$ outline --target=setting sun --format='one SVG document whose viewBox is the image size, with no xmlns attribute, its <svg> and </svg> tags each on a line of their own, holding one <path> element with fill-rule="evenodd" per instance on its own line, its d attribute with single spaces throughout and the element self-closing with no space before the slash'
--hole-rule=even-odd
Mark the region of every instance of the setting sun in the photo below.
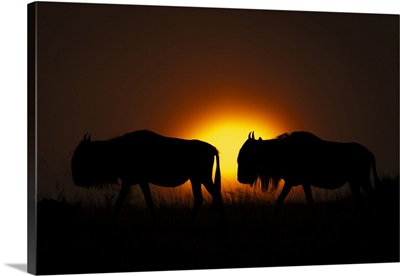
<svg viewBox="0 0 400 276">
<path fill-rule="evenodd" d="M 277 126 L 278 122 L 271 122 L 265 119 L 260 114 L 246 113 L 246 115 L 242 116 L 226 111 L 222 111 L 219 116 L 214 116 L 215 118 L 208 120 L 205 117 L 203 120 L 196 124 L 196 128 L 187 133 L 185 136 L 205 141 L 213 145 L 218 149 L 220 157 L 222 177 L 222 181 L 229 185 L 229 186 L 236 182 L 237 166 L 237 158 L 240 148 L 247 139 L 250 132 L 254 130 L 257 140 L 260 136 L 263 139 L 270 139 L 279 135 L 283 131 Z"/>
</svg>

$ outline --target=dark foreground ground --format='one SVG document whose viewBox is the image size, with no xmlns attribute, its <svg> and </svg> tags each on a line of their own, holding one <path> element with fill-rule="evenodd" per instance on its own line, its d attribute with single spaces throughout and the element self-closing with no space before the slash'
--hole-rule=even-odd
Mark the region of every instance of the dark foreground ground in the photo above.
<svg viewBox="0 0 400 276">
<path fill-rule="evenodd" d="M 307 207 L 302 204 L 286 203 L 277 221 L 271 221 L 272 205 L 244 201 L 225 204 L 225 224 L 221 220 L 217 211 L 211 206 L 203 205 L 194 224 L 189 227 L 190 206 L 164 206 L 157 209 L 157 221 L 152 221 L 147 209 L 125 205 L 117 224 L 112 226 L 109 219 L 111 210 L 101 207 L 85 207 L 52 200 L 44 200 L 38 203 L 38 223 L 37 270 L 38 274 L 62 274 L 200 269 L 312 265 L 399 262 L 399 193 L 397 180 L 387 184 L 378 201 L 380 207 L 376 210 L 365 209 L 361 215 L 355 218 L 351 213 L 352 205 L 348 199 L 332 203 L 317 203 L 315 207 L 317 211 L 318 223 L 309 223 L 307 219 Z"/>
</svg>

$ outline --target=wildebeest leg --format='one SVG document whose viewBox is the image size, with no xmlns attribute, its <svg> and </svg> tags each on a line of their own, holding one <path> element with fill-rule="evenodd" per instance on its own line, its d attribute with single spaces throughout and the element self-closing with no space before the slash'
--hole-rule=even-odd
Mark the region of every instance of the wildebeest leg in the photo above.
<svg viewBox="0 0 400 276">
<path fill-rule="evenodd" d="M 361 186 L 363 190 L 367 193 L 368 197 L 368 203 L 371 203 L 368 205 L 374 209 L 371 210 L 376 211 L 376 204 L 377 198 L 376 191 L 372 186 L 369 177 L 368 177 L 362 182 Z"/>
<path fill-rule="evenodd" d="M 289 193 L 292 187 L 288 182 L 286 182 L 283 187 L 281 192 L 280 195 L 279 195 L 275 205 L 275 211 L 274 209 L 273 219 L 277 219 L 276 218 L 286 197 Z"/>
<path fill-rule="evenodd" d="M 213 203 L 220 207 L 222 204 L 222 198 L 220 190 L 213 184 L 212 179 L 210 179 L 208 180 L 203 182 L 203 184 L 206 189 L 213 198 Z"/>
<path fill-rule="evenodd" d="M 155 215 L 154 206 L 149 185 L 148 183 L 143 183 L 138 185 L 140 186 L 140 187 L 144 196 L 144 197 L 146 204 L 150 211 L 152 216 L 153 220 L 155 220 Z"/>
<path fill-rule="evenodd" d="M 113 223 L 115 223 L 120 210 L 123 202 L 128 194 L 131 186 L 128 184 L 122 183 L 120 192 L 118 197 L 116 203 L 113 216 Z"/>
<path fill-rule="evenodd" d="M 361 211 L 361 195 L 360 186 L 357 181 L 349 181 L 349 183 L 351 190 L 353 198 L 353 202 L 355 214 L 358 216 L 360 215 Z"/>
<path fill-rule="evenodd" d="M 215 203 L 215 205 L 220 213 L 223 221 L 225 220 L 222 198 L 220 190 L 213 184 L 212 179 L 207 180 L 209 181 L 204 181 L 203 184 L 207 190 L 213 198 L 213 206 Z"/>
<path fill-rule="evenodd" d="M 311 186 L 306 184 L 303 184 L 302 186 L 304 191 L 307 203 L 309 208 L 310 216 L 311 221 L 315 221 L 316 218 L 315 213 L 313 200 Z"/>
<path fill-rule="evenodd" d="M 196 180 L 192 180 L 191 178 L 191 184 L 194 197 L 194 205 L 192 211 L 190 222 L 191 225 L 194 221 L 200 207 L 203 201 L 203 198 L 201 188 L 201 182 Z"/>
<path fill-rule="evenodd" d="M 373 197 L 375 195 L 375 191 L 370 182 L 369 179 L 365 179 L 367 180 L 363 181 L 361 186 L 363 189 L 368 195 L 369 196 Z"/>
</svg>

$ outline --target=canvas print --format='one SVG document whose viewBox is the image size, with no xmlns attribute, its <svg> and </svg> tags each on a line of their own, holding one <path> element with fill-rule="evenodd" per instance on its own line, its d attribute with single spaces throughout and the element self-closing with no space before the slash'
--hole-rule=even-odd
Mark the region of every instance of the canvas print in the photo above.
<svg viewBox="0 0 400 276">
<path fill-rule="evenodd" d="M 105 4 L 33 2 L 28 8 L 28 272 L 34 274 L 66 274 L 318 265 L 399 262 L 399 15 L 208 8 Z"/>
</svg>

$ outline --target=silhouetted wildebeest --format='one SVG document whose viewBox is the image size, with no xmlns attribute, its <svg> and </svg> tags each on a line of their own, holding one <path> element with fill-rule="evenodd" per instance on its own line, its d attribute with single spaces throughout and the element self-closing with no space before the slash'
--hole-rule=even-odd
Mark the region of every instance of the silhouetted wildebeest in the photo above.
<svg viewBox="0 0 400 276">
<path fill-rule="evenodd" d="M 121 189 L 116 204 L 113 218 L 115 222 L 122 204 L 132 185 L 139 184 L 144 196 L 146 204 L 154 217 L 154 208 L 149 183 L 165 187 L 175 187 L 181 185 L 190 179 L 194 197 L 194 204 L 191 219 L 193 221 L 203 200 L 201 185 L 202 183 L 213 198 L 213 202 L 222 209 L 220 165 L 218 152 L 215 147 L 205 142 L 197 140 L 188 140 L 166 137 L 147 130 L 139 130 L 105 141 L 91 141 L 90 137 L 86 134 L 75 150 L 71 162 L 72 177 L 75 185 L 86 187 L 96 186 L 101 187 L 107 183 L 117 183 L 119 178 L 121 182 Z M 216 170 L 213 184 L 212 175 L 214 160 L 216 156 Z"/>
<path fill-rule="evenodd" d="M 373 173 L 375 186 L 379 185 L 374 156 L 368 149 L 357 143 L 342 143 L 323 140 L 308 132 L 296 132 L 282 134 L 275 139 L 267 140 L 255 139 L 253 131 L 241 148 L 238 155 L 238 179 L 239 183 L 254 185 L 259 179 L 263 191 L 276 191 L 280 180 L 284 180 L 284 185 L 276 203 L 274 217 L 278 213 L 284 200 L 293 186 L 302 185 L 311 212 L 314 216 L 313 200 L 311 186 L 327 189 L 335 189 L 349 183 L 353 197 L 358 205 L 361 197 L 361 188 L 366 191 L 368 195 L 374 196 L 374 189 L 371 184 L 370 179 L 371 168 Z"/>
</svg>

